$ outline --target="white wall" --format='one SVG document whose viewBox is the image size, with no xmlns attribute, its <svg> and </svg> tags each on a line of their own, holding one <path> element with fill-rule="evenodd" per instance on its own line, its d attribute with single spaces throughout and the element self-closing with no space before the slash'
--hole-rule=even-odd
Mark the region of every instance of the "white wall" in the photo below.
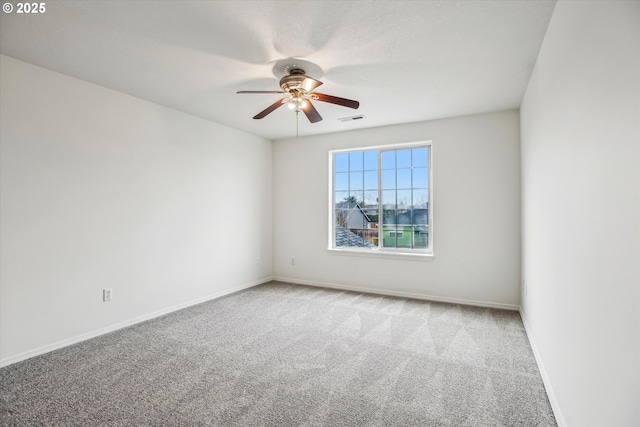
<svg viewBox="0 0 640 427">
<path fill-rule="evenodd" d="M 6 56 L 0 56 L 1 180 L 0 218 L 1 236 L 0 317 L 0 361 L 5 364 L 162 312 L 270 278 L 271 274 L 271 142 L 254 136 L 19 61 Z M 114 301 L 102 303 L 102 288 L 113 287 Z M 256 265 L 256 257 L 261 257 L 261 266 Z"/>
<path fill-rule="evenodd" d="M 306 283 L 324 284 L 448 300 L 462 300 L 512 306 L 519 305 L 520 247 L 519 116 L 517 110 L 458 118 L 275 141 L 273 150 L 274 180 L 274 274 L 276 278 Z M 427 140 L 433 141 L 434 261 L 420 261 L 373 258 L 327 254 L 328 200 L 328 150 L 408 142 Z M 291 257 L 296 257 L 296 265 L 292 266 L 289 261 Z"/>
<path fill-rule="evenodd" d="M 579 2 L 561 1 L 557 4 L 521 108 L 522 152 L 522 196 L 523 276 L 527 289 L 521 300 L 530 338 L 535 345 L 552 402 L 562 426 L 640 426 L 640 27 L 640 2 Z"/>
</svg>

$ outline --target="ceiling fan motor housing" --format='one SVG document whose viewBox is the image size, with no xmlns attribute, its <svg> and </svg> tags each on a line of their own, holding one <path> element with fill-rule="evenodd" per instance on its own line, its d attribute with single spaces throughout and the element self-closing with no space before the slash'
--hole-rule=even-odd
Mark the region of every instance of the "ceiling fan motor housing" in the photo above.
<svg viewBox="0 0 640 427">
<path fill-rule="evenodd" d="M 288 75 L 283 77 L 280 81 L 280 86 L 283 91 L 291 93 L 299 92 L 308 93 L 312 91 L 322 83 L 305 75 L 305 71 L 301 69 L 291 69 Z"/>
</svg>

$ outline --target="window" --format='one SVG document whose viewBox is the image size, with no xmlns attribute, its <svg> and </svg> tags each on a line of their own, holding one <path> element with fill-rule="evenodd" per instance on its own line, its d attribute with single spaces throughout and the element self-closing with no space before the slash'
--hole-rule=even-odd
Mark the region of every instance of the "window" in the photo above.
<svg viewBox="0 0 640 427">
<path fill-rule="evenodd" d="M 432 254 L 433 240 L 431 226 L 433 222 L 431 212 L 431 144 L 427 142 L 352 150 L 338 150 L 330 152 L 331 177 L 330 192 L 330 249 L 377 253 Z"/>
</svg>

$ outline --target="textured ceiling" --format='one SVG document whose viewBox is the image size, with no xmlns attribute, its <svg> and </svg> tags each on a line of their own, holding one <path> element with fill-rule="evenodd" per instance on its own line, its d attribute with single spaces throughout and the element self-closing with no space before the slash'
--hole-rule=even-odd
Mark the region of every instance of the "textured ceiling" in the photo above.
<svg viewBox="0 0 640 427">
<path fill-rule="evenodd" d="M 325 120 L 312 125 L 301 114 L 298 128 L 301 136 L 516 108 L 520 103 L 556 2 L 552 1 L 151 1 L 47 1 L 45 14 L 3 14 L 0 18 L 0 53 L 273 140 L 296 135 L 295 113 L 282 107 L 260 121 L 251 117 L 278 99 L 278 95 L 237 95 L 237 90 L 280 90 L 273 69 L 284 58 L 297 58 L 317 65 L 309 75 L 324 82 L 319 92 L 361 101 L 359 111 L 320 102 L 314 104 Z M 344 123 L 337 119 L 359 113 L 366 119 Z"/>
</svg>

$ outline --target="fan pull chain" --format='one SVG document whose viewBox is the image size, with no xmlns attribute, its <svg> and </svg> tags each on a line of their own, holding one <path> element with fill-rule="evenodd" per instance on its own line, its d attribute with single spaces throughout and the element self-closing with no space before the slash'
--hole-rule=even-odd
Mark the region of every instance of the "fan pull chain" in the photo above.
<svg viewBox="0 0 640 427">
<path fill-rule="evenodd" d="M 298 121 L 299 112 L 300 111 L 296 110 L 296 137 L 297 139 L 299 135 L 298 135 L 299 119 Z"/>
</svg>

